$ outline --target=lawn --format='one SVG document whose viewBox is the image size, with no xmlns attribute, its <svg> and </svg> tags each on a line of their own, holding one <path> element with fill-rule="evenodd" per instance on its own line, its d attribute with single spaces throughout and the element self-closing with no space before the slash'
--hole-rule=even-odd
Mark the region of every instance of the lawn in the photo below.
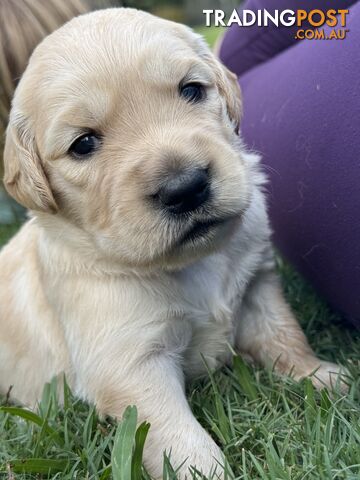
<svg viewBox="0 0 360 480">
<path fill-rule="evenodd" d="M 298 384 L 289 379 L 279 378 L 271 372 L 248 366 L 237 356 L 232 368 L 225 368 L 200 382 L 188 386 L 188 397 L 195 415 L 226 453 L 233 474 L 229 474 L 229 478 L 248 480 L 301 480 L 360 479 L 360 334 L 345 326 L 341 320 L 288 265 L 279 260 L 278 265 L 288 299 L 302 324 L 313 347 L 321 358 L 339 361 L 347 366 L 353 377 L 348 395 L 344 396 L 334 393 L 314 391 L 309 380 Z M 128 410 L 124 421 L 118 428 L 111 419 L 99 419 L 93 407 L 73 398 L 69 390 L 65 389 L 63 406 L 59 406 L 54 392 L 55 385 L 47 385 L 37 415 L 7 404 L 6 398 L 0 399 L 3 406 L 0 410 L 0 478 L 6 480 L 23 479 L 102 480 L 110 477 L 115 480 L 150 479 L 141 467 L 141 450 L 148 425 L 143 425 L 135 436 L 135 409 Z M 0 227 L 0 243 L 4 243 L 16 230 L 16 226 Z M 164 478 L 175 478 L 167 461 L 164 461 Z M 204 33 L 213 41 L 216 35 L 214 29 L 203 29 Z"/>
</svg>

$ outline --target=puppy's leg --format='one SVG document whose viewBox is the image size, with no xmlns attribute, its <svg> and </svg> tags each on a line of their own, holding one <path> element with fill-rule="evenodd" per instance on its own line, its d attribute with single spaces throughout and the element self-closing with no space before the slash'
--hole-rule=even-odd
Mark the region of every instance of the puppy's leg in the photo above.
<svg viewBox="0 0 360 480">
<path fill-rule="evenodd" d="M 236 344 L 237 349 L 261 364 L 270 366 L 274 365 L 276 371 L 282 374 L 290 374 L 297 380 L 315 373 L 311 377 L 314 385 L 318 388 L 335 386 L 341 369 L 338 365 L 320 360 L 311 349 L 303 332 L 285 300 L 277 276 L 274 272 L 260 272 L 249 286 L 244 298 L 243 303 L 237 317 Z M 340 383 L 341 390 L 346 390 L 346 386 Z"/>
<path fill-rule="evenodd" d="M 172 465 L 176 468 L 183 464 L 179 478 L 191 478 L 188 468 L 193 465 L 206 476 L 215 470 L 219 474 L 213 478 L 224 478 L 221 474 L 222 468 L 218 465 L 224 463 L 221 451 L 209 435 L 196 420 L 191 411 L 185 396 L 182 373 L 173 355 L 164 353 L 155 353 L 132 362 L 124 368 L 124 362 L 114 361 L 108 353 L 101 363 L 91 369 L 91 379 L 86 379 L 88 398 L 95 403 L 99 411 L 116 417 L 120 419 L 126 406 L 134 403 L 137 407 L 140 421 L 147 420 L 151 425 L 144 452 L 144 463 L 150 474 L 158 479 L 162 478 L 163 452 L 169 454 Z"/>
</svg>

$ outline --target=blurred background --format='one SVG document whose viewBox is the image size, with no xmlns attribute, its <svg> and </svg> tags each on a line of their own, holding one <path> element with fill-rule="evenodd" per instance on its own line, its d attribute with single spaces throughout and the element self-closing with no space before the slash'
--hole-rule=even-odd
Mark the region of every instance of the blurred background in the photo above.
<svg viewBox="0 0 360 480">
<path fill-rule="evenodd" d="M 238 1 L 230 0 L 175 0 L 129 0 L 125 1 L 115 0 L 0 0 L 0 179 L 0 235 L 10 235 L 25 216 L 24 210 L 7 195 L 2 183 L 3 173 L 3 149 L 8 115 L 14 90 L 33 50 L 44 37 L 76 15 L 101 8 L 116 6 L 123 6 L 137 8 L 150 12 L 158 16 L 190 25 L 205 37 L 212 46 L 221 32 L 221 28 L 205 27 L 205 18 L 202 12 L 205 9 L 217 8 L 229 12 L 238 5 Z"/>
</svg>

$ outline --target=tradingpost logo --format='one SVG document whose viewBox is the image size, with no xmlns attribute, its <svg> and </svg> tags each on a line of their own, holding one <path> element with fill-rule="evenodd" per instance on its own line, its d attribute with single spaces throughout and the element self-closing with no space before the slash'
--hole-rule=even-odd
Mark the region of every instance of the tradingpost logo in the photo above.
<svg viewBox="0 0 360 480">
<path fill-rule="evenodd" d="M 254 10 L 256 11 L 246 9 L 238 11 L 234 9 L 232 13 L 227 17 L 223 10 L 204 9 L 203 13 L 205 17 L 207 27 L 212 26 L 229 26 L 236 24 L 241 27 L 249 27 L 255 25 L 261 27 L 275 26 L 276 27 L 298 27 L 295 33 L 295 39 L 322 40 L 341 40 L 345 39 L 349 31 L 346 27 L 347 17 L 349 13 L 349 9 L 331 9 L 327 10 L 315 9 L 308 11 L 301 9 L 295 11 L 290 9 L 269 11 L 265 9 Z M 326 26 L 331 28 L 325 31 Z"/>
</svg>

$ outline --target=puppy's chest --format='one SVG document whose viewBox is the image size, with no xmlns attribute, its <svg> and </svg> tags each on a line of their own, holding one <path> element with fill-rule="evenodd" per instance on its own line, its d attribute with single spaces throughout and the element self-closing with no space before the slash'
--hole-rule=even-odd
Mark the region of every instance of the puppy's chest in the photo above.
<svg viewBox="0 0 360 480">
<path fill-rule="evenodd" d="M 241 296 L 234 275 L 229 275 L 228 263 L 222 257 L 187 269 L 175 276 L 176 296 L 170 304 L 170 316 L 175 320 L 179 328 L 188 338 L 186 356 L 193 359 L 199 353 L 207 357 L 208 361 L 214 366 L 218 359 L 228 352 L 228 343 L 233 344 L 234 328 L 234 312 Z"/>
<path fill-rule="evenodd" d="M 183 273 L 178 284 L 178 297 L 175 303 L 180 305 L 184 315 L 194 326 L 199 326 L 210 323 L 223 323 L 226 318 L 230 317 L 234 306 L 235 292 L 234 285 L 229 284 L 224 268 L 217 269 L 213 267 L 205 267 L 198 271 L 192 270 Z"/>
</svg>

